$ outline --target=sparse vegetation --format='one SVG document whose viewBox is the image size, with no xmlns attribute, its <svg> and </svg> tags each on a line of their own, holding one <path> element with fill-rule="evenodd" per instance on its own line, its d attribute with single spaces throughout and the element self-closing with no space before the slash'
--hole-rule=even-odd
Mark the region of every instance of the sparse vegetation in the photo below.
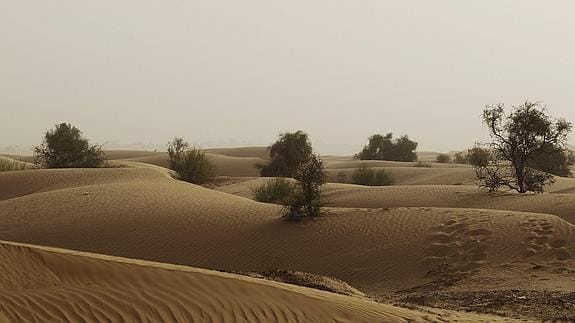
<svg viewBox="0 0 575 323">
<path fill-rule="evenodd" d="M 285 204 L 292 193 L 293 188 L 293 184 L 288 180 L 284 178 L 278 177 L 267 181 L 263 184 L 259 186 L 252 188 L 255 200 L 266 203 L 270 203 Z"/>
<path fill-rule="evenodd" d="M 174 140 L 168 143 L 168 147 L 167 149 L 170 160 L 169 161 L 170 169 L 176 172 L 178 179 L 195 184 L 203 184 L 215 176 L 215 167 L 207 158 L 204 152 L 198 148 L 192 147 L 181 138 L 174 138 Z"/>
<path fill-rule="evenodd" d="M 11 171 L 24 170 L 28 168 L 26 163 L 25 163 L 15 160 L 8 158 L 0 157 L 0 172 Z"/>
<path fill-rule="evenodd" d="M 439 154 L 436 158 L 436 162 L 439 163 L 451 163 L 452 161 L 451 156 L 447 154 Z"/>
<path fill-rule="evenodd" d="M 318 217 L 321 213 L 321 188 L 326 179 L 326 173 L 324 169 L 324 165 L 319 155 L 313 154 L 299 167 L 294 178 L 298 181 L 292 194 L 288 200 L 286 207 L 286 217 L 290 219 L 298 219 L 306 217 Z"/>
<path fill-rule="evenodd" d="M 34 148 L 35 159 L 35 163 L 40 166 L 48 168 L 88 168 L 99 167 L 104 164 L 104 153 L 100 145 L 90 145 L 88 140 L 82 137 L 82 132 L 77 128 L 68 123 L 62 123 L 55 126 L 55 128 L 46 132 L 42 144 Z"/>
<path fill-rule="evenodd" d="M 416 161 L 418 162 L 414 164 L 413 167 L 432 168 L 431 167 L 433 166 L 430 163 L 422 161 Z"/>
<path fill-rule="evenodd" d="M 503 187 L 522 193 L 529 192 L 543 192 L 545 186 L 554 182 L 553 174 L 534 169 L 533 165 L 537 160 L 536 156 L 543 154 L 552 154 L 558 151 L 564 152 L 567 136 L 572 128 L 571 124 L 563 119 L 553 120 L 539 102 L 527 102 L 513 109 L 510 115 L 505 116 L 503 104 L 488 106 L 483 111 L 483 121 L 487 126 L 493 140 L 490 144 L 492 153 L 490 155 L 491 159 L 488 163 L 475 166 L 476 174 L 481 186 L 493 191 Z"/>
<path fill-rule="evenodd" d="M 405 135 L 394 140 L 392 133 L 389 133 L 384 136 L 380 134 L 376 134 L 370 137 L 368 143 L 361 152 L 355 155 L 356 158 L 362 160 L 378 160 L 401 161 L 413 161 L 417 160 L 416 150 L 418 143 L 411 140 Z"/>
<path fill-rule="evenodd" d="M 378 169 L 370 168 L 365 165 L 363 165 L 354 171 L 352 176 L 352 180 L 354 184 L 370 186 L 386 186 L 393 185 L 393 178 L 390 172 L 384 169 Z"/>
<path fill-rule="evenodd" d="M 302 131 L 297 131 L 293 133 L 283 133 L 279 135 L 279 139 L 271 146 L 269 148 L 271 160 L 268 164 L 259 166 L 261 176 L 268 177 L 295 177 L 298 170 L 305 162 L 307 162 L 312 154 L 312 147 L 307 134 Z"/>
</svg>

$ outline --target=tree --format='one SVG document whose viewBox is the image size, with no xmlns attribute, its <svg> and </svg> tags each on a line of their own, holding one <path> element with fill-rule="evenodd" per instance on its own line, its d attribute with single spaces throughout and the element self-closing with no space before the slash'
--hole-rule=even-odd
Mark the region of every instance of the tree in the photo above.
<svg viewBox="0 0 575 323">
<path fill-rule="evenodd" d="M 287 211 L 286 215 L 288 218 L 295 219 L 306 217 L 318 217 L 321 213 L 321 186 L 325 183 L 327 175 L 324 169 L 324 164 L 319 155 L 315 154 L 311 154 L 307 160 L 300 165 L 296 172 L 295 177 L 297 181 L 296 187 L 286 206 Z"/>
<path fill-rule="evenodd" d="M 559 147 L 549 147 L 546 151 L 542 151 L 534 153 L 533 157 L 529 162 L 528 160 L 527 166 L 537 170 L 559 176 L 567 177 L 572 175 L 570 168 L 571 164 L 569 160 L 569 152 L 564 150 Z"/>
<path fill-rule="evenodd" d="M 472 148 L 468 149 L 467 154 L 467 161 L 470 165 L 475 166 L 487 166 L 490 162 L 492 158 L 491 150 L 481 147 L 478 143 Z"/>
<path fill-rule="evenodd" d="M 453 161 L 456 164 L 467 164 L 469 163 L 468 156 L 466 153 L 462 152 L 456 152 Z"/>
<path fill-rule="evenodd" d="M 196 184 L 203 184 L 215 175 L 215 167 L 207 158 L 204 151 L 191 146 L 181 138 L 174 138 L 173 141 L 169 142 L 167 150 L 170 159 L 169 161 L 170 169 L 174 170 L 178 176 L 178 178 L 184 181 Z"/>
<path fill-rule="evenodd" d="M 530 167 L 538 154 L 551 154 L 558 149 L 563 151 L 566 144 L 567 137 L 572 128 L 571 124 L 564 119 L 554 120 L 546 113 L 546 109 L 538 102 L 525 101 L 522 105 L 515 107 L 509 115 L 505 115 L 503 104 L 487 106 L 483 112 L 483 122 L 488 128 L 492 140 L 490 144 L 492 153 L 490 162 L 486 165 L 476 166 L 476 174 L 482 186 L 489 187 L 491 191 L 503 186 L 521 193 L 530 191 L 537 192 L 543 192 L 544 186 L 553 182 L 553 175 L 535 169 Z"/>
<path fill-rule="evenodd" d="M 372 135 L 368 140 L 368 145 L 364 146 L 361 152 L 355 155 L 356 158 L 362 160 L 379 160 L 402 161 L 415 161 L 417 158 L 415 151 L 417 147 L 417 142 L 411 141 L 408 136 L 405 135 L 393 141 L 393 137 L 392 133 L 389 133 L 384 136 L 379 134 Z"/>
<path fill-rule="evenodd" d="M 439 154 L 436 158 L 436 162 L 439 163 L 451 163 L 451 157 L 447 154 Z"/>
<path fill-rule="evenodd" d="M 82 137 L 82 132 L 77 128 L 68 123 L 56 124 L 54 129 L 48 130 L 45 134 L 42 144 L 34 148 L 35 160 L 35 164 L 48 168 L 90 168 L 102 166 L 104 162 L 104 153 L 100 145 L 90 145 L 88 140 Z"/>
<path fill-rule="evenodd" d="M 269 148 L 271 160 L 267 165 L 259 166 L 261 176 L 270 177 L 294 177 L 297 171 L 303 163 L 307 162 L 312 154 L 312 146 L 307 134 L 302 131 L 297 131 L 293 133 L 283 133 L 279 135 L 279 139 L 271 146 Z"/>
</svg>

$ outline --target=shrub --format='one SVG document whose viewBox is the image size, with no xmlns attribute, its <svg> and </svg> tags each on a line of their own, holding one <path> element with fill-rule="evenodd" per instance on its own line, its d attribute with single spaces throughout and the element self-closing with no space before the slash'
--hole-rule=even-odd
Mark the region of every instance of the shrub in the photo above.
<svg viewBox="0 0 575 323">
<path fill-rule="evenodd" d="M 168 154 L 170 159 L 169 164 L 171 169 L 175 171 L 178 176 L 178 179 L 195 184 L 203 184 L 215 176 L 215 167 L 207 158 L 204 152 L 197 148 L 191 146 L 181 138 L 175 138 L 173 141 L 168 143 Z"/>
<path fill-rule="evenodd" d="M 297 182 L 296 186 L 287 202 L 286 209 L 286 216 L 290 219 L 297 219 L 307 217 L 318 217 L 321 213 L 321 188 L 326 179 L 326 174 L 323 162 L 318 155 L 312 154 L 298 169 L 295 176 Z"/>
<path fill-rule="evenodd" d="M 34 148 L 35 160 L 35 164 L 48 168 L 89 168 L 102 166 L 104 162 L 104 153 L 100 145 L 90 145 L 87 139 L 82 137 L 82 132 L 77 128 L 68 123 L 62 123 L 55 126 L 55 128 L 46 132 L 42 144 Z"/>
<path fill-rule="evenodd" d="M 307 134 L 302 131 L 297 131 L 293 133 L 284 133 L 279 135 L 279 139 L 271 146 L 269 148 L 271 160 L 265 165 L 258 165 L 261 176 L 270 177 L 294 177 L 300 166 L 309 159 L 312 153 L 312 146 Z"/>
<path fill-rule="evenodd" d="M 388 186 L 393 184 L 393 178 L 390 172 L 384 169 L 377 169 L 369 168 L 365 165 L 363 165 L 354 171 L 352 175 L 352 179 L 354 184 L 364 185 L 369 186 Z"/>
<path fill-rule="evenodd" d="M 11 171 L 24 170 L 28 168 L 27 164 L 19 161 L 8 158 L 0 157 L 0 172 L 9 171 Z"/>
<path fill-rule="evenodd" d="M 268 203 L 272 203 L 285 204 L 291 193 L 292 193 L 293 187 L 292 183 L 288 180 L 284 178 L 275 178 L 265 182 L 265 183 L 259 186 L 255 187 L 251 189 L 254 195 L 255 199 L 260 202 Z"/>
<path fill-rule="evenodd" d="M 412 166 L 415 167 L 420 167 L 427 168 L 431 168 L 432 166 L 431 164 L 423 161 L 418 161 L 417 163 Z"/>
<path fill-rule="evenodd" d="M 436 162 L 439 163 L 451 163 L 451 157 L 447 154 L 439 154 L 436 158 Z"/>
</svg>

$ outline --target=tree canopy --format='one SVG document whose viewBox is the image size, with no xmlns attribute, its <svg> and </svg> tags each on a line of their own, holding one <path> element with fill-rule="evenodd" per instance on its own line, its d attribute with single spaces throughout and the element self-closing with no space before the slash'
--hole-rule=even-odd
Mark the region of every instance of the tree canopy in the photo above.
<svg viewBox="0 0 575 323">
<path fill-rule="evenodd" d="M 416 150 L 418 143 L 409 139 L 407 135 L 401 137 L 394 140 L 392 132 L 385 135 L 375 134 L 370 137 L 368 143 L 355 157 L 361 160 L 378 160 L 401 161 L 413 161 L 417 160 Z"/>
<path fill-rule="evenodd" d="M 104 164 L 104 153 L 100 145 L 90 145 L 89 141 L 82 136 L 82 132 L 76 127 L 68 123 L 56 124 L 54 129 L 48 130 L 45 134 L 42 144 L 34 148 L 35 159 L 35 163 L 46 168 L 87 168 L 98 167 Z"/>
<path fill-rule="evenodd" d="M 288 132 L 280 134 L 278 140 L 272 145 L 269 148 L 271 160 L 268 164 L 260 166 L 260 172 L 261 176 L 272 177 L 294 177 L 302 164 L 309 160 L 312 154 L 312 146 L 307 133 L 301 131 L 297 131 L 292 133 Z"/>
</svg>

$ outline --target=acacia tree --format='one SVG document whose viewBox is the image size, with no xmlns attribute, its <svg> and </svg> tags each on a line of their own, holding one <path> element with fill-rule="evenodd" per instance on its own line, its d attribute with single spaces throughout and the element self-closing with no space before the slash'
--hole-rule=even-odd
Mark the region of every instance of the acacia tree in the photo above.
<svg viewBox="0 0 575 323">
<path fill-rule="evenodd" d="M 56 124 L 54 129 L 48 130 L 45 134 L 42 144 L 34 148 L 35 164 L 48 168 L 89 168 L 102 166 L 104 162 L 104 153 L 101 146 L 96 144 L 90 145 L 89 141 L 82 136 L 82 132 L 77 128 L 68 123 Z"/>
<path fill-rule="evenodd" d="M 270 177 L 294 177 L 301 165 L 307 161 L 312 154 L 312 146 L 307 133 L 301 131 L 297 131 L 293 133 L 288 132 L 280 134 L 278 140 L 272 145 L 269 148 L 271 160 L 267 165 L 260 165 L 260 172 L 261 176 Z"/>
<path fill-rule="evenodd" d="M 571 124 L 563 119 L 553 120 L 539 102 L 531 102 L 527 101 L 515 108 L 509 115 L 504 114 L 504 104 L 490 105 L 485 108 L 482 115 L 484 124 L 488 127 L 492 142 L 490 143 L 493 160 L 485 165 L 476 166 L 476 174 L 482 185 L 493 191 L 503 186 L 521 193 L 530 191 L 537 192 L 542 192 L 545 185 L 549 184 L 554 182 L 553 175 L 533 169 L 530 165 L 538 154 L 552 153 L 558 149 L 565 149 L 567 137 L 572 128 Z"/>
</svg>

